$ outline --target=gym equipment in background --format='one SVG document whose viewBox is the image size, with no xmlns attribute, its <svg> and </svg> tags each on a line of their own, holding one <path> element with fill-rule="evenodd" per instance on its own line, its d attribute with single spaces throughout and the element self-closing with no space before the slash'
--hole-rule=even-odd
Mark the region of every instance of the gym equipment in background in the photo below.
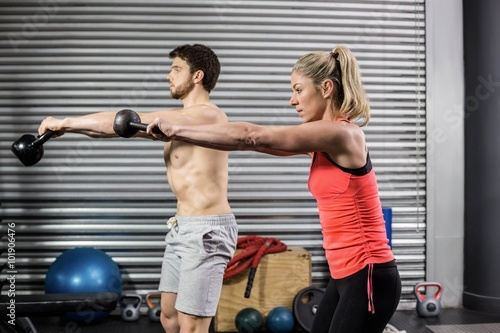
<svg viewBox="0 0 500 333">
<path fill-rule="evenodd" d="M 435 282 L 423 282 L 415 285 L 414 290 L 417 302 L 416 305 L 416 311 L 420 317 L 435 317 L 439 315 L 441 310 L 441 304 L 440 300 L 442 295 L 443 289 L 439 283 Z M 431 293 L 430 290 L 431 287 L 437 288 L 436 293 Z M 425 288 L 425 293 L 421 293 L 423 288 Z"/>
<path fill-rule="evenodd" d="M 240 332 L 251 333 L 255 333 L 260 332 L 263 327 L 264 323 L 264 319 L 260 312 L 254 308 L 245 308 L 239 311 L 235 319 L 235 325 L 239 333 Z"/>
<path fill-rule="evenodd" d="M 135 321 L 139 320 L 140 316 L 140 309 L 142 302 L 142 297 L 137 294 L 126 294 L 121 296 L 119 303 L 121 308 L 121 318 L 125 321 Z"/>
<path fill-rule="evenodd" d="M 389 241 L 389 243 L 388 243 L 392 250 L 392 214 L 393 216 L 392 208 L 387 207 L 383 207 L 382 210 L 383 216 L 385 223 L 387 237 Z"/>
<path fill-rule="evenodd" d="M 52 263 L 47 272 L 45 280 L 45 290 L 46 294 L 72 293 L 101 293 L 106 292 L 115 293 L 121 296 L 122 288 L 122 282 L 121 273 L 117 264 L 103 251 L 93 248 L 85 248 L 79 248 L 71 249 L 64 252 Z M 73 321 L 89 323 L 95 320 L 104 318 L 110 313 L 105 311 L 87 312 L 89 311 L 79 311 L 72 313 L 68 313 L 66 318 Z"/>
<path fill-rule="evenodd" d="M 303 329 L 307 332 L 311 332 L 311 330 L 315 315 L 318 307 L 324 294 L 324 290 L 318 287 L 310 286 L 299 291 L 294 298 L 293 305 L 293 312 L 296 320 L 299 325 Z"/>
<path fill-rule="evenodd" d="M 250 236 L 240 237 L 237 242 L 237 248 L 243 249 L 243 251 L 233 257 L 228 264 L 224 275 L 224 279 L 229 278 L 241 273 L 249 267 L 250 267 L 249 275 L 246 289 L 244 294 L 245 298 L 249 298 L 250 296 L 257 268 L 262 258 L 265 254 L 282 252 L 287 250 L 287 245 L 276 238 L 270 238 L 255 236 Z"/>
<path fill-rule="evenodd" d="M 38 332 L 29 317 L 44 316 L 56 316 L 63 315 L 70 312 L 86 313 L 91 316 L 94 311 L 110 312 L 116 308 L 119 296 L 115 293 L 103 292 L 98 293 L 56 294 L 28 295 L 16 295 L 15 298 L 15 326 L 7 323 L 11 298 L 6 295 L 0 295 L 0 314 L 2 318 L 0 322 L 1 332 L 27 333 L 26 332 L 34 333 Z"/>
<path fill-rule="evenodd" d="M 295 324 L 293 313 L 289 309 L 285 307 L 276 307 L 269 312 L 266 318 L 266 324 L 268 329 L 270 333 L 290 333 L 293 331 Z"/>
<path fill-rule="evenodd" d="M 36 137 L 30 134 L 26 134 L 21 137 L 12 144 L 11 150 L 23 164 L 25 166 L 31 166 L 37 163 L 42 159 L 44 153 L 43 144 L 49 140 L 53 136 L 54 132 L 49 130 L 40 136 Z"/>
<path fill-rule="evenodd" d="M 157 292 L 155 293 L 150 293 L 146 295 L 146 302 L 148 309 L 148 315 L 151 321 L 160 321 L 161 309 L 161 293 Z"/>
</svg>

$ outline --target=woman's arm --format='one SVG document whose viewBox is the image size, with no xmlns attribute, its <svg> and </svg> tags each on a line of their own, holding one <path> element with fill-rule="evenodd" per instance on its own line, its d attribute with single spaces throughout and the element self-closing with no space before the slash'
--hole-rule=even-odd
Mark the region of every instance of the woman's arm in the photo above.
<svg viewBox="0 0 500 333">
<path fill-rule="evenodd" d="M 250 150 L 277 155 L 283 155 L 306 154 L 313 151 L 325 151 L 330 152 L 334 150 L 337 143 L 341 142 L 344 132 L 339 124 L 328 121 L 319 121 L 293 126 L 261 126 L 246 122 L 233 122 L 209 125 L 190 126 L 180 125 L 175 125 L 162 118 L 156 118 L 148 127 L 147 131 L 158 139 L 164 141 L 178 140 L 210 148 L 224 150 Z M 152 134 L 153 127 L 158 127 L 163 134 Z"/>
</svg>

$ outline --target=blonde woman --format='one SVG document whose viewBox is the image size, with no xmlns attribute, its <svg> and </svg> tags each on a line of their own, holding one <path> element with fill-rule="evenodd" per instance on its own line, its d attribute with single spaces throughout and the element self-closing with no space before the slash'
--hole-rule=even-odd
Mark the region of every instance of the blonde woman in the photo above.
<svg viewBox="0 0 500 333">
<path fill-rule="evenodd" d="M 357 61 L 348 48 L 339 45 L 329 53 L 317 52 L 307 54 L 298 60 L 291 73 L 292 96 L 290 102 L 302 119 L 302 124 L 295 126 L 261 126 L 244 122 L 233 122 L 194 126 L 173 125 L 163 118 L 157 118 L 148 127 L 148 133 L 157 139 L 165 141 L 176 140 L 219 150 L 251 150 L 281 156 L 308 154 L 312 159 L 308 184 L 311 192 L 317 201 L 323 236 L 323 244 L 331 276 L 321 303 L 315 316 L 312 332 L 348 333 L 362 332 L 371 333 L 382 332 L 395 311 L 399 302 L 401 290 L 401 281 L 393 254 L 388 244 L 377 183 L 362 129 L 369 122 L 369 102 L 362 85 Z M 155 127 L 159 128 L 163 134 L 152 134 Z"/>
</svg>

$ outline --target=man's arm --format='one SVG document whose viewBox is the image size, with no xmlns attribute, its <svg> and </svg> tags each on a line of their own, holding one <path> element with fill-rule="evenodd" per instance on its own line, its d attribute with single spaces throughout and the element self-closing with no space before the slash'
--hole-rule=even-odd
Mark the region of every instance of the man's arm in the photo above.
<svg viewBox="0 0 500 333">
<path fill-rule="evenodd" d="M 42 121 L 38 129 L 40 136 L 48 130 L 51 130 L 55 132 L 55 136 L 60 136 L 66 133 L 77 133 L 86 135 L 90 137 L 115 137 L 117 136 L 113 129 L 113 124 L 116 113 L 111 111 L 109 112 L 105 112 L 90 114 L 78 117 L 56 118 L 52 117 L 48 117 Z"/>
<path fill-rule="evenodd" d="M 117 112 L 113 111 L 95 113 L 77 117 L 58 118 L 48 117 L 41 122 L 38 131 L 40 135 L 49 130 L 55 131 L 55 137 L 60 136 L 66 133 L 75 133 L 82 134 L 96 138 L 107 138 L 118 137 L 113 128 L 115 117 Z M 138 114 L 141 119 L 141 122 L 147 124 L 158 117 L 162 117 L 175 124 L 196 125 L 217 122 L 223 112 L 204 106 L 194 110 L 182 109 L 177 109 L 165 111 L 143 112 Z M 152 138 L 146 132 L 140 131 L 134 136 L 148 138 Z"/>
</svg>

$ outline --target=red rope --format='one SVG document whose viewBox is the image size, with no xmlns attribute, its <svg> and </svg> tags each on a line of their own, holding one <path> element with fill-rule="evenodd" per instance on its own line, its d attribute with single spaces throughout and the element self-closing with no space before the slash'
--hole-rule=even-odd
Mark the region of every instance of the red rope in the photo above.
<svg viewBox="0 0 500 333">
<path fill-rule="evenodd" d="M 239 237 L 236 247 L 244 250 L 234 257 L 228 264 L 227 268 L 224 275 L 224 279 L 230 278 L 239 274 L 251 266 L 245 297 L 249 298 L 255 272 L 261 259 L 265 254 L 282 252 L 287 250 L 287 246 L 279 240 L 275 238 L 267 238 L 256 236 L 248 236 L 244 237 Z"/>
</svg>

